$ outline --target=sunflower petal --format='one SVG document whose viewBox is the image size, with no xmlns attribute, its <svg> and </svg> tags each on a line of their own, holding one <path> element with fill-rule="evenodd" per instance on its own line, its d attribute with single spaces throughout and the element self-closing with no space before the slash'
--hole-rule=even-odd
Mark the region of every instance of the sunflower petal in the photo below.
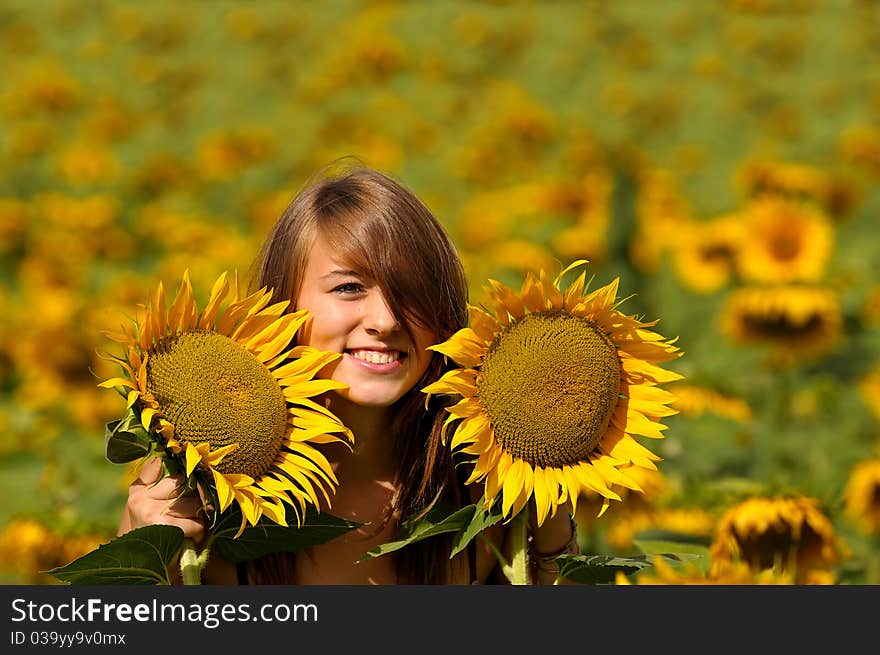
<svg viewBox="0 0 880 655">
<path fill-rule="evenodd" d="M 477 371 L 469 368 L 463 369 L 454 369 L 445 373 L 438 381 L 423 388 L 421 391 L 427 394 L 455 394 L 470 398 L 476 394 L 476 381 Z"/>
<path fill-rule="evenodd" d="M 227 480 L 222 473 L 211 467 L 219 504 L 219 511 L 222 512 L 227 509 L 234 499 L 234 494 L 232 485 Z"/>
<path fill-rule="evenodd" d="M 225 300 L 229 290 L 229 283 L 226 271 L 223 271 L 214 284 L 207 305 L 198 323 L 198 328 L 201 330 L 211 331 L 214 327 L 214 325 L 220 311 L 222 302 Z"/>
<path fill-rule="evenodd" d="M 197 466 L 202 460 L 202 456 L 198 449 L 190 442 L 187 442 L 185 451 L 186 463 L 186 476 L 189 477 Z"/>
<path fill-rule="evenodd" d="M 486 345 L 471 328 L 462 328 L 446 341 L 440 344 L 429 346 L 428 350 L 439 352 L 449 357 L 461 366 L 471 367 L 479 365 L 486 350 Z"/>
<path fill-rule="evenodd" d="M 548 479 L 544 469 L 540 467 L 535 467 L 534 472 L 534 493 L 536 512 L 536 524 L 541 527 L 549 512 L 551 503 L 550 496 L 551 498 L 550 485 L 555 485 L 555 480 L 552 481 Z"/>
<path fill-rule="evenodd" d="M 487 312 L 476 306 L 468 305 L 469 319 L 469 324 L 479 338 L 487 343 L 491 342 L 497 333 L 501 331 L 501 326 L 497 320 Z"/>
<path fill-rule="evenodd" d="M 464 443 L 472 443 L 477 440 L 479 434 L 486 432 L 491 430 L 491 425 L 487 416 L 481 412 L 471 417 L 464 418 L 456 430 L 449 447 L 454 450 Z"/>
</svg>

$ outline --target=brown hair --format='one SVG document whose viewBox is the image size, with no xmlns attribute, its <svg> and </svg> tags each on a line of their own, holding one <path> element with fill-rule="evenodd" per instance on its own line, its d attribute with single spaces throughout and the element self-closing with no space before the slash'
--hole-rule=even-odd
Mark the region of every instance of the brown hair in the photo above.
<svg viewBox="0 0 880 655">
<path fill-rule="evenodd" d="M 440 222 L 412 192 L 387 175 L 362 166 L 344 166 L 340 172 L 332 167 L 323 170 L 296 195 L 273 227 L 261 250 L 255 276 L 259 286 L 274 289 L 274 302 L 297 298 L 310 248 L 319 232 L 339 259 L 378 283 L 390 308 L 407 333 L 414 323 L 434 331 L 442 342 L 466 324 L 468 290 L 462 264 L 452 242 Z M 439 441 L 447 401 L 434 395 L 427 409 L 421 388 L 437 380 L 447 370 L 443 355 L 435 352 L 424 375 L 394 406 L 393 448 L 397 458 L 396 490 L 386 518 L 399 522 L 431 507 L 445 494 L 451 502 L 463 502 L 450 453 Z M 435 537 L 416 543 L 393 553 L 398 580 L 405 583 L 436 584 L 448 581 L 450 538 Z M 292 582 L 292 557 L 270 556 L 253 566 L 258 582 Z"/>
</svg>

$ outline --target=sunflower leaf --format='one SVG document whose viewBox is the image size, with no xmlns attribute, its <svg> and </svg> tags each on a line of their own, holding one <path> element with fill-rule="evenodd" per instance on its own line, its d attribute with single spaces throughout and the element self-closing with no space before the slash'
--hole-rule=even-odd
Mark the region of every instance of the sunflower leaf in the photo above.
<svg viewBox="0 0 880 655">
<path fill-rule="evenodd" d="M 231 562 L 249 561 L 271 553 L 284 552 L 296 552 L 328 541 L 362 525 L 356 522 L 346 520 L 324 512 L 319 513 L 311 509 L 307 512 L 302 525 L 297 528 L 293 510 L 288 510 L 288 526 L 280 526 L 264 516 L 256 525 L 245 528 L 241 535 L 235 538 L 241 523 L 241 514 L 237 504 L 233 504 L 221 517 L 212 531 L 213 537 L 212 551 Z"/>
<path fill-rule="evenodd" d="M 689 540 L 686 535 L 675 534 L 674 538 L 671 534 L 663 535 L 666 539 L 645 539 L 646 534 L 640 534 L 640 538 L 634 540 L 634 544 L 641 552 L 650 557 L 657 555 L 666 558 L 673 565 L 687 561 L 696 565 L 699 570 L 705 573 L 711 558 L 708 546 L 703 541 L 698 541 L 692 536 Z"/>
<path fill-rule="evenodd" d="M 106 543 L 63 566 L 54 568 L 46 572 L 68 584 L 90 585 L 171 585 L 168 568 L 183 543 L 184 533 L 179 527 L 166 525 L 152 525 L 135 529 Z"/>
<path fill-rule="evenodd" d="M 435 507 L 421 517 L 404 521 L 395 541 L 385 543 L 371 550 L 361 557 L 359 561 L 365 561 L 400 549 L 411 544 L 436 535 L 452 532 L 464 533 L 473 521 L 477 506 L 472 504 L 462 508 L 454 508 L 444 504 Z"/>
<path fill-rule="evenodd" d="M 502 512 L 502 505 L 499 496 L 491 508 L 486 508 L 481 499 L 471 520 L 467 526 L 457 534 L 454 540 L 450 558 L 452 558 L 460 552 L 481 532 L 502 520 L 504 516 Z"/>
<path fill-rule="evenodd" d="M 142 427 L 138 418 L 130 411 L 125 418 L 105 424 L 105 453 L 108 460 L 113 463 L 126 463 L 142 458 L 150 452 L 152 447 L 152 441 L 149 435 Z"/>
<path fill-rule="evenodd" d="M 652 562 L 655 557 L 660 556 L 677 562 L 697 555 L 679 555 L 667 553 L 652 555 L 626 557 L 591 555 L 561 555 L 555 559 L 559 567 L 559 577 L 580 584 L 612 584 L 618 571 L 628 575 L 653 566 Z"/>
</svg>

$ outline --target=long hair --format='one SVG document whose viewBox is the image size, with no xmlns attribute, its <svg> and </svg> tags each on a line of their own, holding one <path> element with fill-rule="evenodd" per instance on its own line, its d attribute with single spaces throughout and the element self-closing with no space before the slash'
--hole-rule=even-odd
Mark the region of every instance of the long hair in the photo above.
<svg viewBox="0 0 880 655">
<path fill-rule="evenodd" d="M 274 226 L 261 249 L 253 276 L 259 286 L 274 289 L 274 302 L 297 298 L 310 249 L 319 233 L 340 261 L 375 280 L 400 325 L 412 336 L 413 324 L 432 330 L 442 342 L 466 325 L 468 292 L 462 263 L 443 225 L 413 193 L 387 175 L 359 165 L 338 171 L 329 168 L 320 172 L 293 199 Z M 463 503 L 451 455 L 441 442 L 440 433 L 448 401 L 434 396 L 426 409 L 421 388 L 437 380 L 447 370 L 442 354 L 434 353 L 423 376 L 394 406 L 392 449 L 396 460 L 395 491 L 385 519 L 397 522 L 425 511 L 443 497 L 457 504 Z M 434 537 L 392 553 L 399 583 L 436 584 L 447 582 L 451 573 L 449 557 L 451 538 Z M 252 568 L 259 583 L 292 582 L 292 557 L 269 555 Z"/>
</svg>

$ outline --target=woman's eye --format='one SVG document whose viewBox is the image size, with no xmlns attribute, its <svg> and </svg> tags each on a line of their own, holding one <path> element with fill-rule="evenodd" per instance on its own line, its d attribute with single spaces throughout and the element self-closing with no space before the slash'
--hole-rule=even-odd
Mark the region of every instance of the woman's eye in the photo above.
<svg viewBox="0 0 880 655">
<path fill-rule="evenodd" d="M 344 294 L 349 294 L 358 293 L 364 290 L 361 284 L 356 282 L 350 282 L 348 283 L 340 284 L 333 289 L 334 292 Z"/>
</svg>

